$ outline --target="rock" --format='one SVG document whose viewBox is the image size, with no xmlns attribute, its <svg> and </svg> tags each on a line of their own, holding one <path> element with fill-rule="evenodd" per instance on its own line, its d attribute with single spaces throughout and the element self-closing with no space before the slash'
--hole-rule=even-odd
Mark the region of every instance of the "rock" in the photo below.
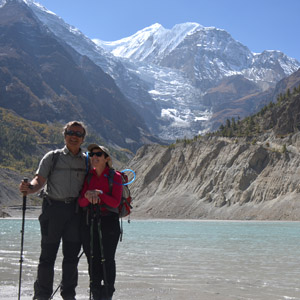
<svg viewBox="0 0 300 300">
<path fill-rule="evenodd" d="M 3 209 L 0 209 L 0 210 L 0 218 L 12 217 L 11 216 L 11 215 L 1 210 Z"/>
</svg>

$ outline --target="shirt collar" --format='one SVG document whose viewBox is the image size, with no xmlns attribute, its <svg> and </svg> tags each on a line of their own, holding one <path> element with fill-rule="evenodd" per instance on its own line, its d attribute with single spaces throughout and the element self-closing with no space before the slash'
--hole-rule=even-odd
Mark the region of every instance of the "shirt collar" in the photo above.
<svg viewBox="0 0 300 300">
<path fill-rule="evenodd" d="M 108 174 L 109 170 L 110 169 L 106 166 L 102 174 L 102 175 L 107 174 Z M 95 168 L 93 168 L 89 171 L 95 175 L 97 175 Z"/>
<path fill-rule="evenodd" d="M 63 154 L 67 155 L 69 153 L 73 155 L 67 147 L 66 145 L 65 145 L 62 150 Z M 79 152 L 76 156 L 83 158 L 84 156 L 84 155 L 81 148 L 80 147 Z"/>
</svg>

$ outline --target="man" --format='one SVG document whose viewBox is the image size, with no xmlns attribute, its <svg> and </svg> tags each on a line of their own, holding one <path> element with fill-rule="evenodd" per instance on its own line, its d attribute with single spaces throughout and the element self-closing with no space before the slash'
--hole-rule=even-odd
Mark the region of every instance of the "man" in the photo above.
<svg viewBox="0 0 300 300">
<path fill-rule="evenodd" d="M 38 268 L 37 278 L 34 284 L 34 295 L 33 299 L 40 300 L 45 300 L 51 297 L 53 290 L 54 266 L 61 239 L 63 256 L 62 269 L 61 295 L 64 300 L 75 300 L 75 289 L 77 285 L 78 275 L 78 257 L 81 247 L 79 231 L 80 217 L 77 211 L 77 199 L 83 184 L 86 172 L 86 158 L 80 147 L 84 140 L 87 131 L 81 122 L 73 121 L 66 124 L 63 131 L 65 142 L 64 148 L 48 152 L 41 160 L 35 176 L 30 183 L 22 182 L 19 188 L 22 193 L 30 194 L 39 191 L 47 181 L 47 187 L 43 198 L 42 212 L 39 218 L 41 233 L 41 251 Z M 56 152 L 58 157 L 54 159 Z"/>
</svg>

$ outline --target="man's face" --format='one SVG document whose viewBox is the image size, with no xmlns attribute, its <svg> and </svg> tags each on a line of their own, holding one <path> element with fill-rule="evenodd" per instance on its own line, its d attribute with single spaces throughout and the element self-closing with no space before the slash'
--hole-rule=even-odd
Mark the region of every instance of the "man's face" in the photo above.
<svg viewBox="0 0 300 300">
<path fill-rule="evenodd" d="M 82 127 L 78 126 L 70 126 L 67 130 L 65 134 L 65 138 L 66 146 L 70 149 L 78 148 L 79 149 L 84 139 L 84 130 Z"/>
</svg>

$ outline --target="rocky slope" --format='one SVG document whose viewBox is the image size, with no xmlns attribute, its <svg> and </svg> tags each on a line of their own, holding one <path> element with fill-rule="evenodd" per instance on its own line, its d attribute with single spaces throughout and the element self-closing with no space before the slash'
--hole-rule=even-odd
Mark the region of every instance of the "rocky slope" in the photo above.
<svg viewBox="0 0 300 300">
<path fill-rule="evenodd" d="M 174 146 L 146 145 L 139 149 L 136 155 L 127 167 L 136 171 L 136 180 L 130 186 L 134 202 L 132 218 L 163 218 L 245 220 L 300 220 L 300 151 L 300 132 L 283 138 L 277 138 L 272 134 L 266 134 L 262 140 L 255 143 L 250 140 L 239 138 L 204 137 L 189 143 L 179 143 Z M 1 181 L 5 180 L 0 193 L 2 210 L 12 215 L 21 216 L 21 210 L 11 210 L 9 206 L 22 204 L 22 197 L 17 188 L 21 176 L 11 171 L 1 169 Z M 28 205 L 38 204 L 37 198 L 33 196 L 28 196 Z M 35 210 L 36 215 L 40 212 Z"/>
<path fill-rule="evenodd" d="M 59 39 L 44 26 L 25 3 L 16 1 L 10 1 L 0 8 L 0 53 L 0 107 L 12 110 L 24 118 L 44 123 L 65 123 L 75 119 L 84 121 L 90 129 L 96 133 L 111 145 L 122 148 L 126 148 L 134 151 L 144 144 L 150 142 L 152 137 L 144 121 L 116 85 L 114 80 L 92 61 L 85 56 L 81 55 L 66 44 L 64 40 Z"/>
<path fill-rule="evenodd" d="M 272 103 L 265 107 L 257 114 L 236 124 L 228 122 L 223 128 L 213 134 L 182 141 L 167 147 L 155 145 L 142 147 L 131 162 L 130 167 L 137 172 L 137 179 L 132 185 L 136 216 L 162 218 L 241 219 L 255 219 L 300 220 L 300 122 L 300 86 L 292 92 L 288 91 L 285 95 L 281 95 L 276 103 Z"/>
<path fill-rule="evenodd" d="M 218 219 L 296 220 L 300 220 L 300 157 L 299 153 L 300 141 L 300 134 L 296 133 L 283 139 L 278 139 L 271 134 L 265 137 L 259 142 L 253 143 L 244 139 L 231 139 L 216 137 L 200 139 L 188 144 L 184 143 L 178 144 L 173 147 L 165 147 L 154 145 L 142 147 L 132 161 L 130 167 L 137 171 L 137 178 L 131 188 L 134 199 L 134 217 L 173 218 Z M 286 152 L 282 152 L 286 144 Z"/>
<path fill-rule="evenodd" d="M 127 166 L 136 172 L 136 180 L 130 186 L 134 202 L 132 218 L 174 218 L 246 220 L 300 220 L 300 151 L 300 132 L 278 138 L 271 132 L 265 134 L 258 139 L 240 138 L 202 137 L 188 143 L 184 142 L 170 146 L 146 145 L 139 149 L 136 155 Z M 7 207 L 13 205 L 21 205 L 23 199 L 17 188 L 21 176 L 14 172 L 2 169 L 1 174 L 2 187 L 0 192 L 1 204 L 4 211 L 10 212 Z M 32 196 L 28 198 L 28 205 L 38 204 L 36 197 Z"/>
<path fill-rule="evenodd" d="M 21 181 L 23 179 L 22 175 L 15 171 L 10 170 L 8 169 L 0 168 L 0 217 L 12 216 L 13 215 L 7 211 L 9 211 L 9 207 L 15 205 L 19 206 L 20 209 L 22 205 L 22 195 L 19 191 L 18 189 L 18 185 Z M 28 198 L 28 203 L 31 204 L 32 200 Z M 25 176 L 26 176 L 30 174 L 26 174 Z"/>
</svg>

